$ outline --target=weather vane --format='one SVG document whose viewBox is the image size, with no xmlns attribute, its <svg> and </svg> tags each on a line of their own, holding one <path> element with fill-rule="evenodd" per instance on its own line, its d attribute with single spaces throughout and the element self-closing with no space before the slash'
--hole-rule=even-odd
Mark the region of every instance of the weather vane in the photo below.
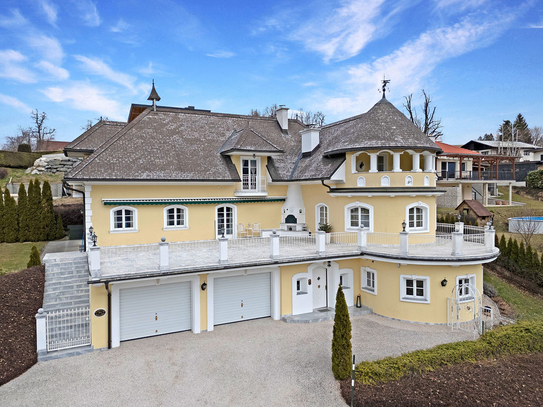
<svg viewBox="0 0 543 407">
<path fill-rule="evenodd" d="M 384 74 L 382 82 L 382 89 L 381 91 L 383 96 L 381 97 L 386 98 L 386 92 L 388 84 L 392 81 L 390 79 L 386 79 Z"/>
</svg>

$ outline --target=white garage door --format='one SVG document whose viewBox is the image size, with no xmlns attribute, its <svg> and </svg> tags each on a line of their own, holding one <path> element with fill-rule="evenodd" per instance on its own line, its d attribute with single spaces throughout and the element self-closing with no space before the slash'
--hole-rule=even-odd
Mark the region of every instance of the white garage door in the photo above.
<svg viewBox="0 0 543 407">
<path fill-rule="evenodd" d="M 218 278 L 214 279 L 214 325 L 259 318 L 271 316 L 271 277 L 270 273 L 262 273 L 248 275 Z"/>
<path fill-rule="evenodd" d="M 124 289 L 120 289 L 120 341 L 187 330 L 191 330 L 191 285 L 189 281 L 184 283 L 166 284 Z"/>
</svg>

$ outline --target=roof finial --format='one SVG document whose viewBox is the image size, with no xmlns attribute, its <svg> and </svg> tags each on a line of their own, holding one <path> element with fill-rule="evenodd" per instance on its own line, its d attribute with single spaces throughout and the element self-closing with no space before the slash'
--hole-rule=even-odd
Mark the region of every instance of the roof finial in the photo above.
<svg viewBox="0 0 543 407">
<path fill-rule="evenodd" d="M 385 76 L 386 75 L 383 75 L 382 86 L 382 91 L 381 89 L 382 94 L 382 98 L 385 99 L 386 99 L 386 90 L 388 85 L 391 81 L 390 79 L 386 79 Z"/>
<path fill-rule="evenodd" d="M 152 81 L 152 89 L 150 94 L 147 100 L 152 100 L 153 102 L 153 111 L 156 111 L 156 101 L 160 101 L 161 99 L 156 90 L 154 84 L 154 78 Z"/>
</svg>

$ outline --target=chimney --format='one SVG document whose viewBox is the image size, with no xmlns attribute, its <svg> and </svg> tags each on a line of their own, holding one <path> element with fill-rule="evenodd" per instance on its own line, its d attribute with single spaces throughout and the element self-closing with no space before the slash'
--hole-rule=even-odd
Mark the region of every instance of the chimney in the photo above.
<svg viewBox="0 0 543 407">
<path fill-rule="evenodd" d="M 302 154 L 307 155 L 311 153 L 319 144 L 320 140 L 319 137 L 320 128 L 308 128 L 300 132 L 302 136 Z"/>
<path fill-rule="evenodd" d="M 279 109 L 276 112 L 276 117 L 279 124 L 282 130 L 283 134 L 288 134 L 288 111 L 290 110 L 283 105 L 280 105 Z"/>
</svg>

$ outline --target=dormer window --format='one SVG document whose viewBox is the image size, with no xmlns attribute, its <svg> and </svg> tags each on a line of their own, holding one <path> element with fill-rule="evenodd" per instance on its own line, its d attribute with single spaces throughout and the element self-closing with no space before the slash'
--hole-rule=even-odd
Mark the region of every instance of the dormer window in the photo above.
<svg viewBox="0 0 543 407">
<path fill-rule="evenodd" d="M 260 158 L 241 158 L 242 176 L 242 190 L 249 191 L 257 191 L 259 186 L 259 168 Z"/>
</svg>

